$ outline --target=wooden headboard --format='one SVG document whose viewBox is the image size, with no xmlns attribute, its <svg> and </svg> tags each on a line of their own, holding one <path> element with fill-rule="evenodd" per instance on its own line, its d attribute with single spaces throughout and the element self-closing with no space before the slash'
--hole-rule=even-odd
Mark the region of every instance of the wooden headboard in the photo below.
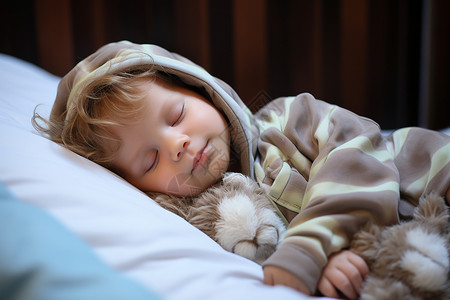
<svg viewBox="0 0 450 300">
<path fill-rule="evenodd" d="M 448 115 L 450 111 L 449 64 L 450 26 L 446 13 L 450 10 L 450 1 L 364 0 L 316 1 L 304 0 L 279 1 L 273 0 L 136 0 L 131 1 L 109 0 L 23 0 L 19 1 L 3 1 L 0 5 L 1 33 L 0 52 L 13 55 L 36 64 L 57 75 L 63 75 L 79 61 L 106 43 L 124 39 L 139 43 L 154 43 L 181 54 L 200 64 L 214 75 L 230 83 L 253 110 L 272 98 L 309 92 L 319 98 L 342 106 L 379 122 L 383 128 L 417 125 L 433 128 L 450 126 Z"/>
</svg>

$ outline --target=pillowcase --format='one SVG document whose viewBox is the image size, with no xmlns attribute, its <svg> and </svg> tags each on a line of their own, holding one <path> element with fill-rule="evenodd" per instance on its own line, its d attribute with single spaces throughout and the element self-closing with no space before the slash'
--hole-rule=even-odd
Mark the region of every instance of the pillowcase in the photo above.
<svg viewBox="0 0 450 300">
<path fill-rule="evenodd" d="M 125 277 L 104 264 L 84 242 L 69 231 L 48 214 L 37 208 L 15 199 L 3 184 L 0 184 L 0 235 L 2 239 L 0 246 L 0 299 L 19 300 L 56 300 L 111 299 L 156 300 L 161 299 L 135 282 Z"/>
</svg>

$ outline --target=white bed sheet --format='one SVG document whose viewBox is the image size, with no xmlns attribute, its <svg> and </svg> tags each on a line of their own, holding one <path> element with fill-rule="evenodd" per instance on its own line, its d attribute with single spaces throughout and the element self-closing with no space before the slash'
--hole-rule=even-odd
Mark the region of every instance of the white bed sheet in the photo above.
<svg viewBox="0 0 450 300">
<path fill-rule="evenodd" d="M 0 54 L 0 180 L 21 200 L 37 206 L 50 213 L 84 240 L 110 265 L 168 299 L 198 300 L 205 299 L 217 300 L 222 299 L 244 300 L 251 299 L 310 299 L 290 289 L 282 287 L 269 287 L 262 284 L 262 271 L 259 265 L 224 250 L 208 237 L 177 216 L 162 209 L 145 195 L 111 172 L 61 147 L 39 135 L 32 127 L 30 119 L 37 104 L 42 104 L 36 109 L 42 116 L 48 116 L 54 99 L 59 78 L 50 74 L 35 66 L 7 55 Z"/>
</svg>

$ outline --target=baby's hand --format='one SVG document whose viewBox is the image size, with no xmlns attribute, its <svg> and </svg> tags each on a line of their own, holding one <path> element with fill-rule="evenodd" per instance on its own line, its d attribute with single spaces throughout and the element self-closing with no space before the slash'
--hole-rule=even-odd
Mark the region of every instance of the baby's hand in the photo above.
<svg viewBox="0 0 450 300">
<path fill-rule="evenodd" d="M 318 286 L 319 291 L 325 296 L 329 297 L 340 298 L 339 292 L 349 299 L 357 299 L 360 293 L 365 276 L 369 274 L 369 269 L 365 261 L 358 255 L 348 250 L 343 250 L 330 256 L 328 263 L 322 273 Z"/>
<path fill-rule="evenodd" d="M 281 268 L 274 266 L 265 266 L 264 269 L 264 284 L 275 286 L 273 285 L 282 285 L 290 287 L 299 291 L 307 295 L 311 295 L 306 285 L 293 274 Z"/>
</svg>

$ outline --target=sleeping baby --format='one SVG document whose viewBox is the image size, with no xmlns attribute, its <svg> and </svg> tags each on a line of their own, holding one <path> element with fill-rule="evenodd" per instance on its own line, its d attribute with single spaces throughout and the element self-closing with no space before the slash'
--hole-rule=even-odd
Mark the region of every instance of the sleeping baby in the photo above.
<svg viewBox="0 0 450 300">
<path fill-rule="evenodd" d="M 367 222 L 383 225 L 391 225 L 411 218 L 420 198 L 433 192 L 450 200 L 450 137 L 441 133 L 419 128 L 403 128 L 384 138 L 377 123 L 342 108 L 316 99 L 309 94 L 274 99 L 253 115 L 232 88 L 187 59 L 154 45 L 139 45 L 124 41 L 106 45 L 79 63 L 60 82 L 49 121 L 36 114 L 34 125 L 59 144 L 113 171 L 138 188 L 161 200 L 157 195 L 172 195 L 166 199 L 188 199 L 221 182 L 225 172 L 241 173 L 258 185 L 253 189 L 271 202 L 270 208 L 265 206 L 260 210 L 274 215 L 273 222 L 256 226 L 260 232 L 276 232 L 281 242 L 260 242 L 269 246 L 259 249 L 235 244 L 263 260 L 264 282 L 270 285 L 285 285 L 310 295 L 320 292 L 325 296 L 337 297 L 341 294 L 354 300 L 369 269 L 363 259 L 348 249 L 353 235 Z M 180 205 L 189 205 L 188 201 L 167 201 L 166 207 L 172 206 L 173 211 L 183 211 Z M 241 208 L 246 203 L 234 203 Z M 284 223 L 289 226 L 284 233 Z"/>
</svg>

